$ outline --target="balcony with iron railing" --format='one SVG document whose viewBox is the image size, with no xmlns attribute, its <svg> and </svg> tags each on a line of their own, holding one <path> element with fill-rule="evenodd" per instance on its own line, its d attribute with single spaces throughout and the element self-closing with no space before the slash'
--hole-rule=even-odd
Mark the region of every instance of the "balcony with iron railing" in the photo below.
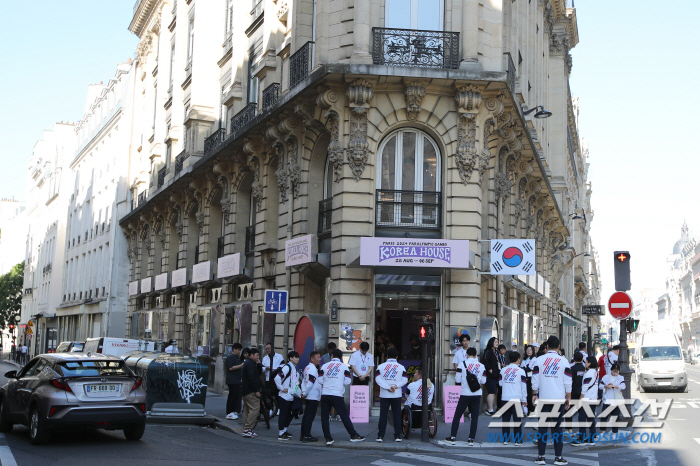
<svg viewBox="0 0 700 466">
<path fill-rule="evenodd" d="M 204 144 L 204 154 L 205 156 L 209 154 L 215 150 L 226 138 L 226 128 L 219 128 L 219 129 L 206 138 Z"/>
<path fill-rule="evenodd" d="M 174 171 L 176 177 L 178 175 L 182 172 L 184 165 L 184 161 L 188 158 L 189 154 L 184 149 L 181 153 L 176 156 L 175 161 L 175 167 Z"/>
<path fill-rule="evenodd" d="M 235 134 L 237 132 L 249 122 L 255 118 L 257 106 L 257 103 L 251 102 L 245 106 L 242 110 L 232 117 L 231 122 L 231 134 Z"/>
<path fill-rule="evenodd" d="M 148 190 L 145 190 L 138 194 L 138 204 L 139 206 L 145 203 L 147 199 L 148 195 Z"/>
<path fill-rule="evenodd" d="M 445 69 L 457 69 L 459 65 L 459 33 L 455 32 L 403 29 L 373 28 L 373 63 L 377 65 L 406 66 Z"/>
<path fill-rule="evenodd" d="M 308 76 L 312 68 L 315 41 L 308 41 L 290 57 L 289 66 L 289 88 L 291 89 L 295 87 Z"/>
<path fill-rule="evenodd" d="M 376 196 L 376 226 L 384 228 L 411 228 L 440 230 L 441 226 L 441 213 L 442 209 L 440 192 L 403 191 L 391 190 L 377 190 Z"/>
<path fill-rule="evenodd" d="M 246 227 L 245 234 L 245 254 L 248 255 L 254 253 L 255 245 L 255 225 Z"/>
<path fill-rule="evenodd" d="M 278 102 L 280 94 L 281 85 L 278 83 L 273 83 L 263 90 L 262 101 L 262 111 L 266 111 L 268 109 L 272 107 Z"/>
<path fill-rule="evenodd" d="M 217 239 L 217 259 L 220 258 L 224 256 L 224 237 L 222 236 Z"/>
<path fill-rule="evenodd" d="M 317 232 L 319 238 L 327 236 L 330 236 L 332 227 L 332 198 L 330 198 L 319 201 L 318 228 L 318 234 Z"/>
<path fill-rule="evenodd" d="M 162 168 L 158 170 L 158 181 L 157 188 L 159 189 L 164 185 L 166 173 L 166 167 L 162 167 Z"/>
<path fill-rule="evenodd" d="M 511 85 L 512 92 L 515 92 L 516 76 L 516 69 L 510 53 L 506 52 L 504 55 L 506 59 L 506 69 L 509 81 Z"/>
</svg>

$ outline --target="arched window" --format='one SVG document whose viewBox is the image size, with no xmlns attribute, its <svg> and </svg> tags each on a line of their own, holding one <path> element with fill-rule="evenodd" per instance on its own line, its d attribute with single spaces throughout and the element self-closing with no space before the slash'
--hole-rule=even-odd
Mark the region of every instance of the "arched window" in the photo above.
<svg viewBox="0 0 700 466">
<path fill-rule="evenodd" d="M 408 128 L 392 132 L 380 146 L 379 154 L 377 182 L 378 196 L 377 225 L 402 226 L 425 228 L 440 228 L 440 156 L 438 148 L 434 141 L 422 131 Z"/>
</svg>

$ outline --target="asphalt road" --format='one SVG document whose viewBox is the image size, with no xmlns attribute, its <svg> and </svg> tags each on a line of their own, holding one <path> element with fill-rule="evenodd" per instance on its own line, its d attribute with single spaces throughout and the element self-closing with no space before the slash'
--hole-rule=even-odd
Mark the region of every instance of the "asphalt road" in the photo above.
<svg viewBox="0 0 700 466">
<path fill-rule="evenodd" d="M 391 452 L 303 446 L 297 442 L 279 443 L 248 439 L 217 429 L 187 426 L 169 426 L 149 425 L 142 440 L 138 442 L 127 442 L 121 432 L 63 433 L 55 434 L 48 445 L 32 446 L 29 442 L 27 427 L 15 426 L 13 432 L 0 437 L 0 459 L 3 466 L 12 466 L 12 459 L 20 466 L 44 466 L 48 464 L 95 465 L 105 466 L 141 463 L 172 466 L 197 464 L 208 465 L 228 465 L 232 464 L 285 466 L 332 465 L 415 466 L 427 464 L 440 464 L 452 466 L 500 466 L 507 465 L 524 466 L 533 464 L 535 448 L 495 448 L 488 450 L 476 450 L 472 453 L 427 453 Z M 700 408 L 700 366 L 687 366 L 691 384 L 689 393 L 640 394 L 640 398 L 655 396 L 659 399 L 674 398 L 674 405 L 662 430 L 662 442 L 657 445 L 633 445 L 629 447 L 597 448 L 575 451 L 568 446 L 565 455 L 571 465 L 592 466 L 646 466 L 669 465 L 694 466 L 700 464 L 698 452 L 697 415 L 694 410 Z M 15 367 L 3 362 L 0 365 L 0 375 Z M 547 452 L 547 463 L 553 464 L 551 445 Z M 0 384 L 6 380 L 0 376 Z"/>
</svg>

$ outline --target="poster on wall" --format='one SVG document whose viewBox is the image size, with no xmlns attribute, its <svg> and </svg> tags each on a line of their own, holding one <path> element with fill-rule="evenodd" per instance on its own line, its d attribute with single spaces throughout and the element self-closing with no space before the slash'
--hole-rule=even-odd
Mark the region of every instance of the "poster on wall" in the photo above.
<svg viewBox="0 0 700 466">
<path fill-rule="evenodd" d="M 490 275 L 535 275 L 535 239 L 493 239 L 491 242 L 490 256 L 491 262 Z"/>
<path fill-rule="evenodd" d="M 364 341 L 368 341 L 367 332 L 367 324 L 341 324 L 340 329 L 339 348 L 343 351 L 356 351 L 360 349 L 359 346 Z"/>
<path fill-rule="evenodd" d="M 472 326 L 450 326 L 450 333 L 451 336 L 450 341 L 450 349 L 452 353 L 455 353 L 457 349 L 462 347 L 459 341 L 459 337 L 464 334 L 468 334 L 470 337 L 470 347 L 477 347 L 477 342 L 479 339 L 479 331 L 478 327 Z"/>
<path fill-rule="evenodd" d="M 372 237 L 362 237 L 360 248 L 360 266 L 390 266 L 413 267 L 435 267 L 465 269 L 469 268 L 470 249 L 468 240 L 424 239 L 390 238 Z"/>
</svg>

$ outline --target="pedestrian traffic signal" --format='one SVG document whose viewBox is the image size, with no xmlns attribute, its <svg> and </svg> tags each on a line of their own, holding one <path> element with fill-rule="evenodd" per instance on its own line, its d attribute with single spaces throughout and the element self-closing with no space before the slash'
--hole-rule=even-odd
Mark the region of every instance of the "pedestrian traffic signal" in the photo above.
<svg viewBox="0 0 700 466">
<path fill-rule="evenodd" d="M 431 341 L 435 340 L 435 333 L 433 324 L 422 324 L 419 331 L 419 339 L 422 341 Z"/>
<path fill-rule="evenodd" d="M 626 329 L 628 334 L 630 334 L 636 332 L 638 328 L 639 324 L 639 320 L 637 319 L 628 319 L 625 321 L 626 325 Z"/>
<path fill-rule="evenodd" d="M 9 324 L 8 328 L 9 328 L 10 331 L 13 331 L 14 329 L 14 324 Z"/>
<path fill-rule="evenodd" d="M 630 255 L 628 251 L 614 251 L 614 267 L 615 289 L 617 291 L 627 291 L 631 289 L 630 274 Z"/>
</svg>

